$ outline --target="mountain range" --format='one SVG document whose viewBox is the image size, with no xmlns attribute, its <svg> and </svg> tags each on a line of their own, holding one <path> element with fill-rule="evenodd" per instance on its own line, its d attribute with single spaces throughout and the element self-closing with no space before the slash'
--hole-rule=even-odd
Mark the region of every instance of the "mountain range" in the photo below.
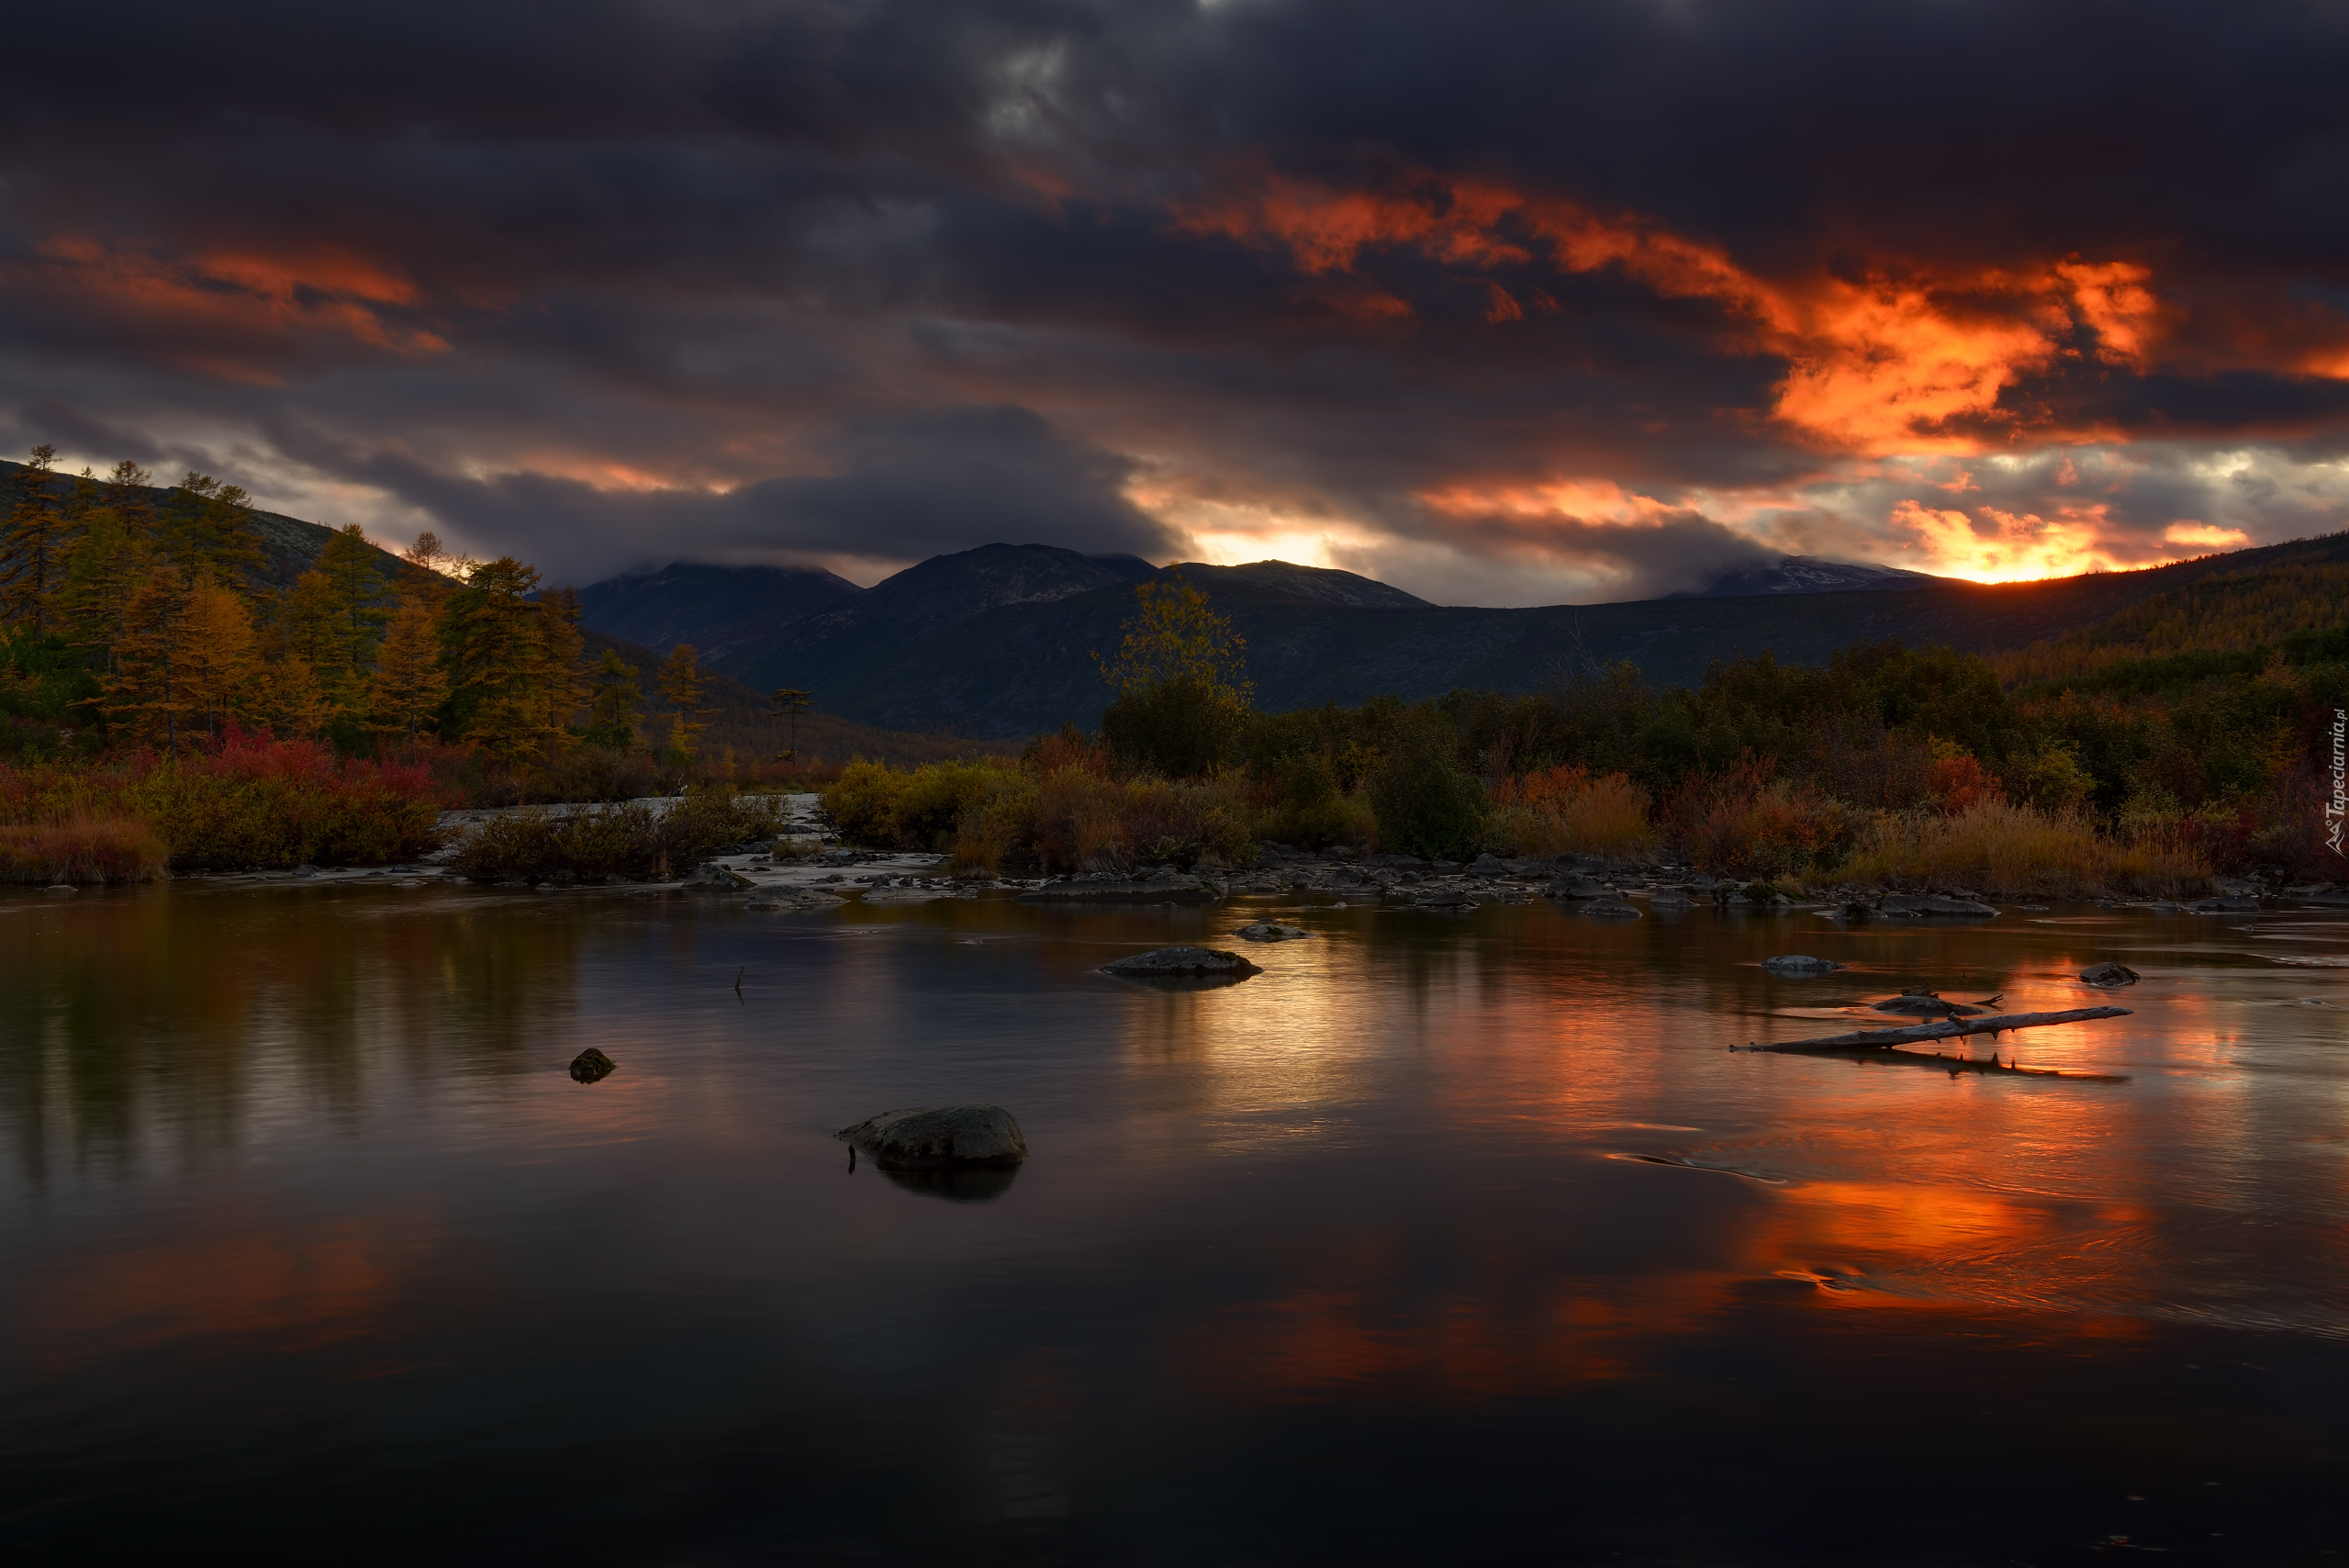
<svg viewBox="0 0 2349 1568">
<path fill-rule="evenodd" d="M 1795 557 L 1734 574 L 1699 595 L 1610 604 L 1517 609 L 1445 608 L 1357 574 L 1271 561 L 1236 566 L 1166 566 L 1041 545 L 994 544 L 933 558 L 749 641 L 722 642 L 707 666 L 758 690 L 788 686 L 811 690 L 819 709 L 867 725 L 1001 740 L 1097 720 L 1109 697 L 1094 658 L 1116 649 L 1137 581 L 1177 575 L 1202 590 L 1245 639 L 1258 704 L 1272 711 L 1392 693 L 1409 701 L 1461 687 L 1520 690 L 1628 659 L 1654 683 L 1695 684 L 1711 661 L 1769 651 L 1786 663 L 1819 664 L 1851 641 L 1891 636 L 1977 652 L 2015 648 L 2097 622 L 2148 599 L 2218 574 L 2349 559 L 2349 533 L 2146 569 L 2001 586 Z M 681 598 L 672 623 L 681 637 L 699 629 Z M 731 625 L 742 622 L 733 599 L 714 599 Z"/>
</svg>

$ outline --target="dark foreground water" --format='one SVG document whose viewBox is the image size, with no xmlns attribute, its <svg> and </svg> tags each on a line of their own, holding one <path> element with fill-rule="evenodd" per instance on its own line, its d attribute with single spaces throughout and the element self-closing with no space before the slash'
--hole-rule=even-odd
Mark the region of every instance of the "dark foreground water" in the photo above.
<svg viewBox="0 0 2349 1568">
<path fill-rule="evenodd" d="M 0 1549 L 15 1562 L 179 1560 L 618 1563 L 2053 1563 L 2150 1549 L 2215 1562 L 2332 1562 L 2349 1547 L 2349 969 L 2278 963 L 2349 955 L 2349 924 L 2314 913 L 2192 918 L 2062 909 L 1963 929 L 1835 929 L 1808 917 L 1682 916 L 1606 926 L 1550 908 L 1305 911 L 1317 938 L 1253 952 L 1268 973 L 1219 991 L 1151 991 L 1090 971 L 1121 951 L 1226 933 L 1264 906 L 1077 915 L 988 902 L 785 917 L 677 898 L 183 885 L 132 893 L 0 899 Z M 2001 1051 L 2119 1083 L 1728 1053 L 1726 1044 L 1840 1028 L 1834 1007 L 1916 980 L 2025 1010 L 2095 1002 L 2072 971 L 2111 956 L 2144 972 L 2130 1018 L 2008 1037 Z M 1008 1187 L 946 1190 L 849 1170 L 831 1130 L 886 1107 L 967 1099 L 1011 1106 L 1035 1152 Z M 1786 950 L 1852 960 L 1829 980 L 1773 980 L 1753 961 Z M 621 1068 L 584 1087 L 565 1064 L 593 1043 Z"/>
</svg>

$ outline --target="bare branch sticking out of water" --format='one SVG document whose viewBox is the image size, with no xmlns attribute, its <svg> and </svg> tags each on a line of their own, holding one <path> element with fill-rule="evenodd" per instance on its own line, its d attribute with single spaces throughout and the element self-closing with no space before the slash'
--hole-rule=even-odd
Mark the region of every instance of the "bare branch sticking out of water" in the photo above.
<svg viewBox="0 0 2349 1568">
<path fill-rule="evenodd" d="M 1732 1051 L 1840 1056 L 1863 1060 L 1900 1060 L 1957 1071 L 2065 1078 L 2093 1081 L 2127 1081 L 2112 1075 L 2070 1073 L 2050 1069 L 2026 1069 L 1998 1062 L 1995 1055 L 1985 1062 L 1964 1057 L 1922 1056 L 1898 1050 L 1895 1047 L 1972 1035 L 1992 1035 L 2022 1028 L 2130 1015 L 2131 1009 L 2102 1006 L 2039 1014 L 2015 1014 L 1952 1020 L 1892 1029 L 1858 1031 L 1811 1039 L 1729 1047 Z"/>
</svg>

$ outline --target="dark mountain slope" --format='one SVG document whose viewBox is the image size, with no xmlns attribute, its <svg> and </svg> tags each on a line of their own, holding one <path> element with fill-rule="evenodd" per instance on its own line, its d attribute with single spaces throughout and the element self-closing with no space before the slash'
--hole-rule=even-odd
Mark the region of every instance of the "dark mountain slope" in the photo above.
<svg viewBox="0 0 2349 1568">
<path fill-rule="evenodd" d="M 677 561 L 656 572 L 622 575 L 579 590 L 583 625 L 665 655 L 680 643 L 693 644 L 705 661 L 727 649 L 751 642 L 863 593 L 863 588 L 828 571 L 817 567 L 733 566 Z"/>
<path fill-rule="evenodd" d="M 248 568 L 247 577 L 257 586 L 281 588 L 288 586 L 305 570 L 315 564 L 335 529 L 281 514 L 256 510 L 248 513 L 261 557 Z M 417 577 L 422 570 L 379 546 L 373 546 L 378 557 L 377 565 L 390 582 L 403 583 Z M 0 460 L 0 507 L 13 504 L 23 464 Z M 72 498 L 74 482 L 70 476 L 52 475 L 44 489 L 61 508 Z M 172 491 L 166 486 L 141 486 L 147 503 L 159 512 L 167 508 Z"/>
<path fill-rule="evenodd" d="M 1300 599 L 1281 588 L 1281 576 L 1237 568 L 1187 569 L 1248 643 L 1247 664 L 1259 706 L 1273 711 L 1335 701 L 1351 704 L 1385 691 L 1411 700 L 1460 686 L 1525 690 L 1550 678 L 1629 659 L 1655 682 L 1695 683 L 1709 662 L 1769 650 L 1784 662 L 1818 664 L 1852 641 L 1897 635 L 1912 644 L 1945 643 L 1974 653 L 2017 647 L 2107 618 L 2156 595 L 2230 572 L 2349 561 L 2349 533 L 2145 570 L 1998 587 L 1941 580 L 1922 588 L 1687 599 L 1524 610 L 1365 606 Z M 1045 602 L 1005 604 L 947 622 L 818 642 L 799 640 L 798 627 L 763 644 L 741 666 L 750 685 L 807 685 L 829 711 L 889 729 L 943 729 L 1000 738 L 1032 734 L 1068 721 L 1092 725 L 1109 697 L 1090 655 L 1113 652 L 1134 604 L 1131 588 L 1120 583 Z"/>
</svg>

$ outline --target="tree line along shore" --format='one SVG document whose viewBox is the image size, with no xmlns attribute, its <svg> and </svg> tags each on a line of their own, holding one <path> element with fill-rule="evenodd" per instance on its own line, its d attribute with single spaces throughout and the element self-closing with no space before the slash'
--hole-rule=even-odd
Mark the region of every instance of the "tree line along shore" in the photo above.
<svg viewBox="0 0 2349 1568">
<path fill-rule="evenodd" d="M 592 649 L 569 590 L 544 591 L 527 562 L 453 558 L 427 533 L 393 561 L 348 527 L 285 583 L 266 580 L 243 492 L 196 473 L 160 491 L 135 465 L 65 479 L 42 448 L 17 472 L 0 554 L 0 880 L 131 880 L 171 869 L 379 863 L 429 852 L 442 808 L 530 800 L 613 801 L 684 791 L 690 812 L 614 812 L 496 834 L 510 874 L 673 875 L 722 845 L 772 834 L 775 789 L 818 787 L 837 831 L 855 843 L 946 853 L 968 871 L 1250 863 L 1259 844 L 1389 850 L 1435 858 L 1583 854 L 1633 863 L 1663 856 L 1724 876 L 1892 886 L 1954 885 L 2048 896 L 2185 893 L 2217 874 L 2305 882 L 2341 875 L 2324 844 L 2321 739 L 2349 696 L 2349 634 L 2338 567 L 2200 584 L 2098 627 L 1990 658 L 1886 640 L 1847 646 L 1823 667 L 1781 665 L 1765 653 L 1717 664 L 1695 688 L 1653 688 L 1628 664 L 1555 676 L 1530 692 L 1469 691 L 1270 714 L 1255 708 L 1243 643 L 1199 590 L 1176 578 L 1140 585 L 1122 647 L 1099 664 L 1111 700 L 1097 733 L 1065 726 L 1013 756 L 945 756 L 920 764 L 749 756 L 703 743 L 716 709 L 689 644 L 646 672 L 610 646 Z"/>
</svg>

